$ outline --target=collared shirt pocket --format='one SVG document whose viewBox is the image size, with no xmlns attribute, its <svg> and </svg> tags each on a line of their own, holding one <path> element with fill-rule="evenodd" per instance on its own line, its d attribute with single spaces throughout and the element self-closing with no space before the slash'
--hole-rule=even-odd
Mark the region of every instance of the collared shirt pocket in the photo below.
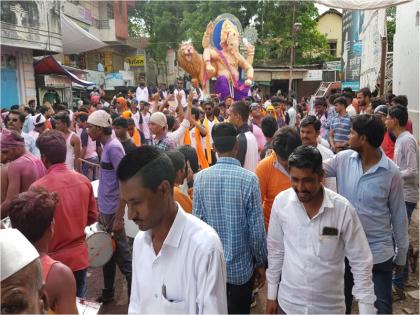
<svg viewBox="0 0 420 315">
<path fill-rule="evenodd" d="M 329 261 L 333 260 L 337 257 L 339 250 L 339 236 L 337 235 L 320 235 L 320 237 L 318 245 L 318 251 L 317 255 L 321 260 L 325 261 Z"/>
<path fill-rule="evenodd" d="M 162 304 L 163 312 L 161 313 L 168 314 L 185 314 L 189 313 L 189 312 L 184 301 L 171 300 L 165 299 L 167 298 L 162 297 Z"/>
</svg>

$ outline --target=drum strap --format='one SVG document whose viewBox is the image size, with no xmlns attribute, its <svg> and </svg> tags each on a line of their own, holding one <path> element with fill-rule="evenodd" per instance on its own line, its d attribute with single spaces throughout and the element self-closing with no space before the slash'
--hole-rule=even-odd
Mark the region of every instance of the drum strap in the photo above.
<svg viewBox="0 0 420 315">
<path fill-rule="evenodd" d="M 109 170 L 113 170 L 114 168 L 112 164 L 113 163 L 107 162 L 101 162 L 100 164 L 102 169 Z"/>
</svg>

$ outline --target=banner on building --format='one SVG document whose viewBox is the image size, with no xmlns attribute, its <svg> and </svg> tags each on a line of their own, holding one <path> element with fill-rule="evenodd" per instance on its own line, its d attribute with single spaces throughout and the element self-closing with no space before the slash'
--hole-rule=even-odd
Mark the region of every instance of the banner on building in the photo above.
<svg viewBox="0 0 420 315">
<path fill-rule="evenodd" d="M 323 70 L 308 70 L 303 76 L 303 81 L 322 81 L 322 76 Z"/>
<path fill-rule="evenodd" d="M 348 11 L 350 10 L 343 10 L 343 39 L 342 72 L 342 87 L 350 87 L 354 90 L 360 89 L 360 74 L 361 66 L 362 46 L 362 42 L 360 38 L 360 34 L 362 31 L 364 19 L 364 12 L 360 10 Z"/>
<path fill-rule="evenodd" d="M 144 67 L 145 56 L 143 54 L 139 54 L 139 55 L 127 57 L 125 59 L 126 63 L 127 61 L 129 65 L 131 67 Z"/>
<path fill-rule="evenodd" d="M 382 38 L 386 36 L 386 9 L 381 9 L 377 10 L 365 11 L 364 23 L 362 31 L 360 35 L 360 39 L 363 43 L 362 59 L 360 71 L 360 87 L 368 87 L 372 90 L 374 90 L 375 86 L 380 80 L 381 59 L 382 53 Z"/>
<path fill-rule="evenodd" d="M 64 88 L 70 88 L 71 86 L 71 79 L 65 76 L 51 75 L 45 75 L 44 77 L 44 81 L 45 87 Z"/>
</svg>

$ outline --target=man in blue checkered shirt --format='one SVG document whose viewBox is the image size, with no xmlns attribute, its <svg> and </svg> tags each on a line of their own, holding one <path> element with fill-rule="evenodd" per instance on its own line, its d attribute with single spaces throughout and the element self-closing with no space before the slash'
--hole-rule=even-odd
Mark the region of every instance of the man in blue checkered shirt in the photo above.
<svg viewBox="0 0 420 315">
<path fill-rule="evenodd" d="M 258 180 L 255 174 L 241 167 L 239 160 L 235 159 L 238 148 L 237 137 L 237 131 L 231 123 L 221 123 L 213 126 L 212 133 L 214 147 L 219 157 L 215 165 L 198 173 L 194 184 L 193 207 L 193 213 L 214 228 L 219 235 L 223 245 L 227 269 L 227 287 L 228 313 L 249 314 L 253 286 L 255 281 L 261 289 L 265 282 L 265 268 L 267 256 L 266 239 L 259 185 Z"/>
</svg>

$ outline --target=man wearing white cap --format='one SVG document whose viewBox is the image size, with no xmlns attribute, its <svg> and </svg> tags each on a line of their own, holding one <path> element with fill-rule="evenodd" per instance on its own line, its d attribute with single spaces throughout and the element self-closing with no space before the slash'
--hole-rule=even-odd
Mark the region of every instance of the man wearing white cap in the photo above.
<svg viewBox="0 0 420 315">
<path fill-rule="evenodd" d="M 32 118 L 32 122 L 34 126 L 34 129 L 29 132 L 28 134 L 36 141 L 39 135 L 40 134 L 45 131 L 46 127 L 45 126 L 46 118 L 40 113 L 39 113 Z"/>
<path fill-rule="evenodd" d="M 42 278 L 42 272 L 38 252 L 26 238 L 17 229 L 0 229 L 1 277 L 1 313 L 15 313 L 20 314 L 24 313 L 33 314 L 45 314 L 48 307 L 48 302 L 44 284 Z"/>
<path fill-rule="evenodd" d="M 131 288 L 131 277 L 132 269 L 131 262 L 132 256 L 125 232 L 124 227 L 124 220 L 125 202 L 120 199 L 119 185 L 116 173 L 119 164 L 125 154 L 124 149 L 118 138 L 112 138 L 112 120 L 110 115 L 103 110 L 97 110 L 90 114 L 87 121 L 88 127 L 88 133 L 93 141 L 99 141 L 103 147 L 99 172 L 99 184 L 97 201 L 100 214 L 99 221 L 109 233 L 114 233 L 113 237 L 116 243 L 116 249 L 112 258 L 103 268 L 104 284 L 104 288 L 101 295 L 97 301 L 104 303 L 112 301 L 114 297 L 114 285 L 116 269 L 116 264 L 127 279 L 128 296 L 130 296 Z"/>
<path fill-rule="evenodd" d="M 172 139 L 168 137 L 167 133 L 168 129 L 166 115 L 161 112 L 156 112 L 151 115 L 149 122 L 149 128 L 151 133 L 155 136 L 153 142 L 155 146 L 163 151 L 168 151 L 176 148 L 176 144 Z"/>
</svg>

